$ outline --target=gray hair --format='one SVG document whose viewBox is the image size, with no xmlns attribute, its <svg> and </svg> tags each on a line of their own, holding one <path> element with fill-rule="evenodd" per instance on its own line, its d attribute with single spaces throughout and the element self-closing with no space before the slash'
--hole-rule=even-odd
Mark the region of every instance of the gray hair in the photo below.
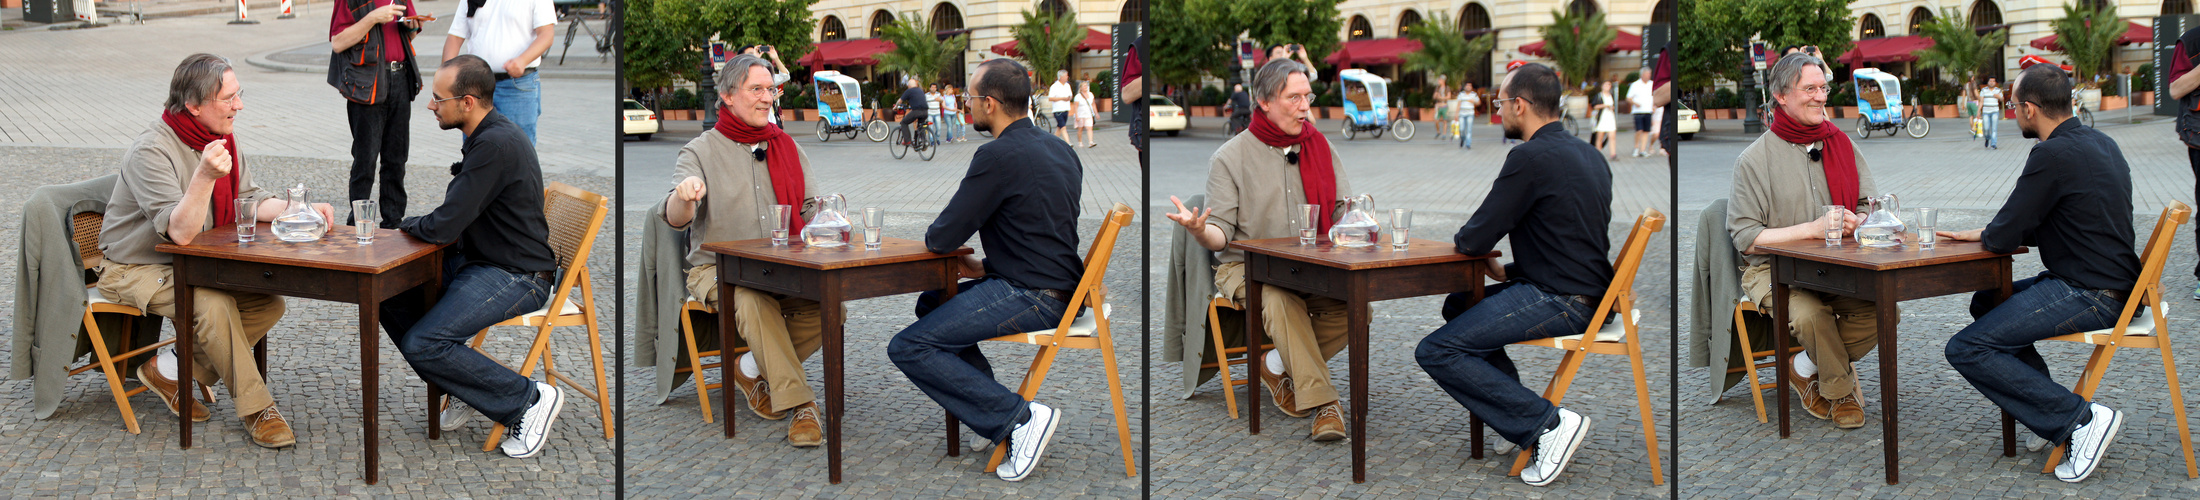
<svg viewBox="0 0 2200 500">
<path fill-rule="evenodd" d="M 190 114 L 187 105 L 200 104 L 216 98 L 216 94 L 220 91 L 224 74 L 233 71 L 231 64 L 227 59 L 211 54 L 199 53 L 187 57 L 175 68 L 170 84 L 170 91 L 164 106 L 166 111 L 181 114 Z"/>
<path fill-rule="evenodd" d="M 714 76 L 714 83 L 720 93 L 733 93 L 743 85 L 748 77 L 750 67 L 764 67 L 769 74 L 772 70 L 771 65 L 764 59 L 758 56 L 745 54 L 731 58 Z"/>
<path fill-rule="evenodd" d="M 1281 91 L 1287 81 L 1288 76 L 1292 74 L 1306 75 L 1308 70 L 1304 64 L 1287 59 L 1278 58 L 1269 61 L 1261 66 L 1255 74 L 1252 84 L 1252 90 L 1257 100 L 1264 101 L 1270 101 L 1276 98 Z"/>
<path fill-rule="evenodd" d="M 1822 59 L 1802 52 L 1795 52 L 1787 55 L 1779 59 L 1772 70 L 1771 79 L 1772 90 L 1775 95 L 1785 94 L 1792 90 L 1799 79 L 1801 70 L 1807 66 L 1815 66 L 1820 68 L 1825 78 L 1830 80 L 1834 77 Z"/>
</svg>

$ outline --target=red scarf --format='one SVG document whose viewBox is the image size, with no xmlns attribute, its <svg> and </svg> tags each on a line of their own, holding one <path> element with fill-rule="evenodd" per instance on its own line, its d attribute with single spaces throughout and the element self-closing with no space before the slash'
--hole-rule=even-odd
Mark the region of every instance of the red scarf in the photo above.
<svg viewBox="0 0 2200 500">
<path fill-rule="evenodd" d="M 806 192 L 800 156 L 793 139 L 779 127 L 768 123 L 762 128 L 752 127 L 733 116 L 725 105 L 718 109 L 718 119 L 714 129 L 733 141 L 746 144 L 764 143 L 766 155 L 765 161 L 772 185 L 772 190 L 779 204 L 792 206 L 794 211 L 791 215 L 790 230 L 798 232 L 806 223 L 801 213 Z"/>
<path fill-rule="evenodd" d="M 1806 144 L 1824 141 L 1822 161 L 1831 198 L 1830 204 L 1839 205 L 1852 211 L 1856 210 L 1860 187 L 1859 174 L 1856 167 L 1853 145 L 1842 131 L 1828 121 L 1823 121 L 1815 127 L 1807 127 L 1799 124 L 1779 108 L 1775 106 L 1773 132 L 1784 141 L 1797 144 Z"/>
<path fill-rule="evenodd" d="M 161 117 L 183 143 L 196 151 L 202 152 L 207 145 L 216 140 L 224 140 L 232 162 L 230 174 L 216 180 L 211 198 L 212 208 L 212 219 L 217 224 L 236 221 L 235 202 L 240 189 L 236 181 L 242 173 L 241 158 L 237 142 L 233 134 L 217 136 L 212 134 L 193 118 L 187 115 L 164 111 Z"/>
<path fill-rule="evenodd" d="M 1318 207 L 1317 234 L 1326 234 L 1332 224 L 1337 196 L 1335 171 L 1332 165 L 1332 155 L 1325 137 L 1312 124 L 1300 119 L 1301 131 L 1298 135 L 1288 135 L 1266 117 L 1255 117 L 1249 129 L 1258 140 L 1271 147 L 1300 146 L 1298 166 L 1307 202 Z"/>
</svg>

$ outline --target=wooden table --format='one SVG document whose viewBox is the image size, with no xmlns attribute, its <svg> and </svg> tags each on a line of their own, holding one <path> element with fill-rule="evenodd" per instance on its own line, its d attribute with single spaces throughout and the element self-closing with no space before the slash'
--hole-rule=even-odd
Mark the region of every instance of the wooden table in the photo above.
<svg viewBox="0 0 2200 500">
<path fill-rule="evenodd" d="M 824 423 L 830 483 L 841 482 L 842 417 L 844 409 L 844 348 L 843 301 L 941 289 L 944 300 L 953 296 L 958 280 L 958 257 L 974 253 L 967 246 L 945 254 L 931 253 L 922 242 L 884 237 L 879 250 L 865 250 L 860 242 L 837 248 L 809 248 L 796 239 L 783 246 L 773 246 L 768 239 L 705 243 L 702 250 L 718 253 L 719 297 L 722 304 L 732 300 L 736 286 L 814 300 L 820 303 L 825 390 Z M 730 352 L 737 339 L 735 315 L 722 312 L 731 310 L 722 306 L 718 315 L 722 352 Z M 735 436 L 736 391 L 730 384 L 722 392 L 726 438 Z M 950 455 L 960 454 L 955 437 L 956 425 L 949 419 Z"/>
<path fill-rule="evenodd" d="M 1295 237 L 1230 242 L 1229 247 L 1245 251 L 1246 309 L 1246 338 L 1250 373 L 1263 373 L 1264 353 L 1258 349 L 1264 326 L 1257 312 L 1262 310 L 1262 287 L 1274 286 L 1346 301 L 1347 313 L 1351 414 L 1350 433 L 1354 483 L 1365 482 L 1365 459 L 1368 386 L 1369 302 L 1467 291 L 1476 302 L 1482 298 L 1487 267 L 1499 253 L 1472 257 L 1456 252 L 1454 244 L 1413 238 L 1405 251 L 1394 251 L 1387 240 L 1366 248 L 1339 248 L 1324 240 L 1302 247 Z M 1260 383 L 1248 384 L 1249 400 L 1256 403 L 1247 424 L 1252 435 L 1260 432 Z"/>
<path fill-rule="evenodd" d="M 1988 252 L 1977 242 L 1940 241 L 1934 250 L 1918 250 L 1913 242 L 1900 247 L 1868 248 L 1849 240 L 1839 247 L 1827 247 L 1821 239 L 1757 246 L 1762 252 L 1773 256 L 1772 307 L 1774 319 L 1775 353 L 1787 353 L 1789 333 L 1789 291 L 1791 287 L 1872 301 L 1878 311 L 1877 330 L 1883 427 L 1884 466 L 1888 485 L 1899 483 L 1897 332 L 1898 312 L 1893 308 L 1898 301 L 1985 290 L 1998 290 L 1997 303 L 2011 294 L 2011 255 Z M 1789 356 L 1777 355 L 1776 387 L 1780 438 L 1789 437 Z M 2013 426 L 2004 418 L 2004 435 L 2013 435 Z M 2013 457 L 2013 449 L 2004 452 Z"/>
<path fill-rule="evenodd" d="M 372 245 L 358 245 L 351 226 L 334 226 L 323 240 L 293 244 L 275 239 L 267 222 L 256 228 L 256 242 L 237 243 L 235 225 L 225 225 L 200 233 L 191 245 L 160 244 L 155 249 L 173 256 L 177 340 L 176 345 L 179 376 L 181 448 L 192 447 L 192 423 L 188 417 L 195 402 L 195 382 L 192 369 L 194 341 L 193 288 L 201 287 L 351 303 L 359 305 L 359 342 L 365 483 L 379 482 L 377 406 L 378 399 L 379 309 L 380 302 L 416 286 L 427 285 L 431 303 L 440 289 L 442 245 L 427 243 L 395 230 L 377 228 Z M 255 348 L 255 357 L 263 378 L 273 378 L 266 370 L 265 338 Z M 438 433 L 431 404 L 431 437 Z"/>
</svg>

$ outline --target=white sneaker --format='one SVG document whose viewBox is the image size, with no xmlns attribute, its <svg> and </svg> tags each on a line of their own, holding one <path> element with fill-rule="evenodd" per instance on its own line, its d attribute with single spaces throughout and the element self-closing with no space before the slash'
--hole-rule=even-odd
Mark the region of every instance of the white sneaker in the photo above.
<svg viewBox="0 0 2200 500">
<path fill-rule="evenodd" d="M 499 447 L 508 456 L 514 458 L 530 458 L 536 456 L 543 450 L 550 428 L 561 411 L 564 398 L 563 392 L 552 385 L 535 381 L 538 396 L 536 402 L 525 410 L 520 424 L 516 429 L 507 429 L 507 435 Z"/>
<path fill-rule="evenodd" d="M 1034 471 L 1060 422 L 1060 412 L 1034 401 L 1029 403 L 1030 419 L 1025 423 L 1017 426 L 1012 432 L 1006 446 L 1010 447 L 1004 460 L 996 470 L 998 477 L 1008 481 L 1021 481 Z"/>
<path fill-rule="evenodd" d="M 1531 463 L 1521 471 L 1521 478 L 1527 484 L 1534 486 L 1543 486 L 1553 482 L 1570 462 L 1585 438 L 1590 423 L 1589 419 L 1569 410 L 1558 408 L 1559 423 L 1556 427 L 1542 433 L 1537 439 Z"/>
<path fill-rule="evenodd" d="M 1508 455 L 1517 450 L 1517 445 L 1508 440 L 1504 439 L 1500 437 L 1497 442 L 1493 451 L 1497 455 Z"/>
<path fill-rule="evenodd" d="M 2074 431 L 2064 461 L 2055 468 L 2057 478 L 2065 482 L 2076 483 L 2085 479 L 2095 470 L 2104 456 L 2106 447 L 2113 442 L 2120 429 L 2123 416 L 2118 412 L 2096 403 L 2088 403 L 2089 409 L 2092 413 L 2092 420 Z"/>
<path fill-rule="evenodd" d="M 2044 449 L 2049 448 L 2051 443 L 2046 439 L 2039 437 L 2035 434 L 2028 434 L 2025 445 L 2027 452 L 2038 452 Z"/>
<path fill-rule="evenodd" d="M 439 418 L 440 430 L 446 432 L 454 431 L 462 427 L 471 420 L 472 415 L 478 414 L 470 406 L 454 397 L 446 397 L 447 403 Z"/>
</svg>

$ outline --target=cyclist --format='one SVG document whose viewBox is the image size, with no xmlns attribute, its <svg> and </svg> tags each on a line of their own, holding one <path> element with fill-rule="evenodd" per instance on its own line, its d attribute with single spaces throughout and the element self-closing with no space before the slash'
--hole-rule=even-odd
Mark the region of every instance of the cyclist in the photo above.
<svg viewBox="0 0 2200 500">
<path fill-rule="evenodd" d="M 899 121 L 900 126 L 909 127 L 912 122 L 922 121 L 928 123 L 929 121 L 927 114 L 927 95 L 916 77 L 906 77 L 905 82 L 905 89 L 900 97 L 897 107 L 909 110 Z M 914 133 L 914 127 L 909 129 Z"/>
</svg>

